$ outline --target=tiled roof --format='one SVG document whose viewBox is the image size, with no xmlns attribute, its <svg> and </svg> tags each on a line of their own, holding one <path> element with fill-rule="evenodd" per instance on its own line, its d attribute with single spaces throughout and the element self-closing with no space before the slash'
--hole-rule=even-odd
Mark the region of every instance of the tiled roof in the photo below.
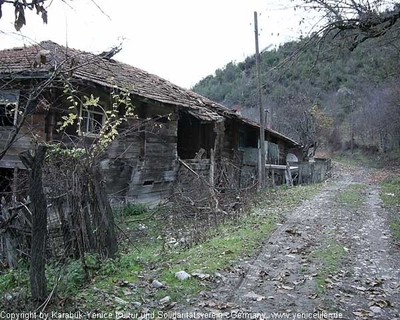
<svg viewBox="0 0 400 320">
<path fill-rule="evenodd" d="M 108 87 L 117 86 L 121 88 L 130 89 L 133 94 L 159 102 L 178 106 L 184 108 L 194 116 L 204 121 L 220 121 L 225 117 L 237 119 L 252 126 L 258 127 L 257 123 L 240 116 L 233 111 L 194 92 L 180 87 L 166 80 L 130 65 L 111 59 L 102 58 L 94 54 L 62 46 L 50 41 L 46 41 L 36 45 L 24 47 L 8 49 L 0 51 L 0 77 L 7 77 L 11 75 L 15 77 L 40 77 L 48 75 L 50 71 L 60 68 L 68 72 L 72 71 L 73 77 Z M 292 144 L 297 145 L 295 141 L 275 131 L 268 129 L 270 133 Z M 46 57 L 45 63 L 40 62 L 40 57 Z"/>
</svg>

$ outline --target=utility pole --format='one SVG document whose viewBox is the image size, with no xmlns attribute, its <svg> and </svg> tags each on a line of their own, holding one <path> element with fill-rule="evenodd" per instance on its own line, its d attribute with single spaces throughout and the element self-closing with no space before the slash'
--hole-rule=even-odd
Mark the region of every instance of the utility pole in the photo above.
<svg viewBox="0 0 400 320">
<path fill-rule="evenodd" d="M 354 100 L 353 98 L 351 103 L 350 118 L 350 140 L 351 156 L 353 156 L 354 140 L 354 136 L 353 119 L 353 114 L 354 104 Z"/>
<path fill-rule="evenodd" d="M 259 154 L 258 177 L 259 180 L 258 185 L 258 190 L 261 190 L 264 186 L 265 164 L 265 123 L 264 125 L 265 116 L 264 111 L 262 105 L 262 99 L 261 76 L 261 68 L 259 48 L 258 35 L 258 26 L 257 13 L 255 10 L 254 15 L 255 37 L 256 60 L 257 74 L 258 100 L 260 116 L 260 128 L 259 139 L 260 143 L 259 150 Z"/>
</svg>

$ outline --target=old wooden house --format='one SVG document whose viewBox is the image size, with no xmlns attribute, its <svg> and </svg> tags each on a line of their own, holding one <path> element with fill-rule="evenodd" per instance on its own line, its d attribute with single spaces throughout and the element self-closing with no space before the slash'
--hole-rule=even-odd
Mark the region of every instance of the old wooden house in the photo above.
<svg viewBox="0 0 400 320">
<path fill-rule="evenodd" d="M 107 54 L 97 55 L 65 47 L 49 41 L 34 45 L 0 51 L 0 153 L 4 151 L 0 160 L 1 192 L 11 191 L 11 186 L 3 181 L 12 181 L 13 173 L 24 168 L 18 157 L 19 153 L 37 142 L 60 143 L 67 146 L 75 142 L 74 137 L 84 137 L 95 140 L 99 128 L 104 122 L 106 111 L 111 108 L 110 96 L 113 90 L 128 90 L 137 118 L 130 120 L 131 132 L 115 140 L 107 150 L 107 154 L 100 163 L 106 179 L 108 192 L 111 197 L 123 201 L 156 202 L 168 195 L 177 178 L 180 165 L 179 159 L 183 159 L 196 170 L 207 170 L 212 148 L 215 152 L 215 158 L 233 162 L 245 172 L 254 170 L 257 160 L 259 133 L 258 124 L 242 117 L 233 111 L 193 92 L 182 88 L 157 76 L 113 59 Z M 72 86 L 76 97 L 92 96 L 100 98 L 98 105 L 87 108 L 80 106 L 75 111 L 79 116 L 77 122 L 67 130 L 68 138 L 58 130 L 60 118 L 70 113 L 65 87 L 65 82 Z M 288 151 L 300 147 L 295 141 L 277 132 L 267 129 L 264 138 L 268 144 L 268 163 L 285 164 Z M 13 131 L 20 123 L 20 118 L 25 112 L 27 116 L 20 131 L 9 147 L 5 150 Z"/>
</svg>

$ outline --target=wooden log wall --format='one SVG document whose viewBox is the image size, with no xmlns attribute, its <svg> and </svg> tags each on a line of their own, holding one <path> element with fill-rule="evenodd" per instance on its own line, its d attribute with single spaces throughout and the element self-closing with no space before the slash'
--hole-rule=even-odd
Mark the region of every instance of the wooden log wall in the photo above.
<svg viewBox="0 0 400 320">
<path fill-rule="evenodd" d="M 176 113 L 172 113 L 167 121 L 157 121 L 142 125 L 135 131 L 114 141 L 108 151 L 108 158 L 102 161 L 102 168 L 106 178 L 108 195 L 115 201 L 124 202 L 138 202 L 153 205 L 165 198 L 170 194 L 173 183 L 176 179 L 178 167 L 177 152 L 177 135 L 178 119 Z M 157 107 L 147 105 L 146 116 L 151 118 L 152 115 L 169 112 L 174 110 L 161 110 Z M 138 127 L 138 123 L 131 125 Z"/>
<path fill-rule="evenodd" d="M 18 155 L 23 151 L 32 147 L 32 134 L 22 132 L 18 134 L 16 139 L 5 155 L 0 161 L 0 167 L 5 168 L 12 168 L 17 167 L 23 169 L 24 167 L 21 162 Z M 10 136 L 11 132 L 14 129 L 11 127 L 0 127 L 0 150 L 4 150 Z"/>
<path fill-rule="evenodd" d="M 1 92 L 13 91 L 18 97 L 18 111 L 21 112 L 26 108 L 28 108 L 25 124 L 21 129 L 15 140 L 5 156 L 0 161 L 0 167 L 5 168 L 12 168 L 16 167 L 21 168 L 25 168 L 19 158 L 19 153 L 32 147 L 33 145 L 33 138 L 39 140 L 44 139 L 45 123 L 46 111 L 39 107 L 39 102 L 42 97 L 35 100 L 30 100 L 28 105 L 27 96 L 36 88 L 37 84 L 34 79 L 16 80 L 12 80 L 0 81 Z M 3 150 L 9 139 L 12 134 L 13 128 L 12 126 L 0 126 L 0 151 Z M 17 121 L 18 122 L 21 120 L 19 115 Z"/>
</svg>

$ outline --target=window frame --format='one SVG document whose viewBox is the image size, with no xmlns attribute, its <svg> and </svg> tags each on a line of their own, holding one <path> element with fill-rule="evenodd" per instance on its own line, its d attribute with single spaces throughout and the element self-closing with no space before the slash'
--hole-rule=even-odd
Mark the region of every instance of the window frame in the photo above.
<svg viewBox="0 0 400 320">
<path fill-rule="evenodd" d="M 0 90 L 0 109 L 4 106 L 5 110 L 4 115 L 0 115 L 0 117 L 7 117 L 10 121 L 12 117 L 8 117 L 6 113 L 6 109 L 9 105 L 14 104 L 15 106 L 14 113 L 12 121 L 12 125 L 4 125 L 0 124 L 1 127 L 12 127 L 17 125 L 20 96 L 20 91 L 18 90 Z M 1 96 L 5 96 L 7 95 L 11 95 L 15 96 L 15 100 L 14 102 L 2 101 Z"/>
<path fill-rule="evenodd" d="M 102 129 L 105 123 L 106 114 L 105 113 L 104 108 L 105 107 L 100 104 L 97 106 L 90 106 L 84 107 L 86 106 L 81 105 L 79 113 L 79 120 L 78 133 L 80 136 L 91 137 L 95 137 L 93 138 L 99 137 L 100 133 L 98 132 L 93 131 L 89 131 L 90 122 L 94 122 L 94 121 L 99 122 L 94 118 L 88 117 L 90 116 L 97 115 L 101 115 L 101 123 L 100 130 Z M 88 114 L 87 115 L 86 119 L 88 119 L 87 123 L 85 125 L 84 120 L 85 122 L 84 117 L 85 119 L 84 113 Z M 94 108 L 98 110 L 92 110 L 89 108 Z M 91 125 L 94 126 L 97 124 L 95 123 Z M 84 129 L 83 126 L 87 126 Z"/>
</svg>

